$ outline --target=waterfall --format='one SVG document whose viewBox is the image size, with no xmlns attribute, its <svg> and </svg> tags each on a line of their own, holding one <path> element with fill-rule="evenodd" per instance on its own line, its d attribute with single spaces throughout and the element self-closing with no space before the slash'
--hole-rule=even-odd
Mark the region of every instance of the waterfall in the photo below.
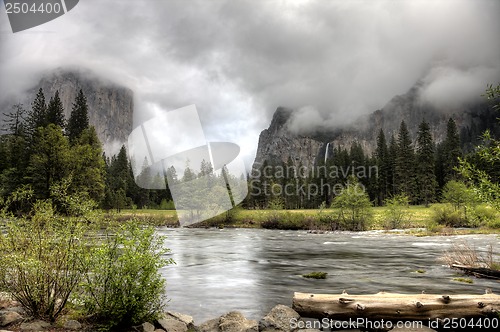
<svg viewBox="0 0 500 332">
<path fill-rule="evenodd" d="M 324 161 L 325 165 L 328 157 L 328 155 L 329 141 L 326 146 Z"/>
</svg>

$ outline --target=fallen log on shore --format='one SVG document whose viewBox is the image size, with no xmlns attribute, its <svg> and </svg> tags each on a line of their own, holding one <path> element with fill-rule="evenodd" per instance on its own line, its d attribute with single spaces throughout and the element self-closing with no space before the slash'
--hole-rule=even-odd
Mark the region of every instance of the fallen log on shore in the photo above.
<svg viewBox="0 0 500 332">
<path fill-rule="evenodd" d="M 477 267 L 465 266 L 467 265 L 452 264 L 451 267 L 454 268 L 459 269 L 463 271 L 468 274 L 481 278 L 500 279 L 500 270 L 496 270 L 487 268 Z"/>
<path fill-rule="evenodd" d="M 371 319 L 398 320 L 421 320 L 451 318 L 471 318 L 496 316 L 500 310 L 500 295 L 494 294 L 470 295 L 410 294 L 388 293 L 382 292 L 370 295 L 349 295 L 345 293 L 338 295 L 301 293 L 295 292 L 293 299 L 293 309 L 303 317 L 323 319 L 322 318 L 341 320 L 362 318 Z"/>
</svg>

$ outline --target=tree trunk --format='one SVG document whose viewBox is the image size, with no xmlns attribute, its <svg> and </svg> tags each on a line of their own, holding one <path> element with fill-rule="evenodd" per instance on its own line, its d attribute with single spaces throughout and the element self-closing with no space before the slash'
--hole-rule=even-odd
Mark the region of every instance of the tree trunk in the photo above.
<svg viewBox="0 0 500 332">
<path fill-rule="evenodd" d="M 373 295 L 349 295 L 345 293 L 338 295 L 299 293 L 294 293 L 293 302 L 293 307 L 302 317 L 317 318 L 325 318 L 343 320 L 361 318 L 393 320 L 422 320 L 444 318 L 468 318 L 496 316 L 500 309 L 500 295 L 493 294 L 473 295 L 403 294 L 381 292 Z"/>
</svg>

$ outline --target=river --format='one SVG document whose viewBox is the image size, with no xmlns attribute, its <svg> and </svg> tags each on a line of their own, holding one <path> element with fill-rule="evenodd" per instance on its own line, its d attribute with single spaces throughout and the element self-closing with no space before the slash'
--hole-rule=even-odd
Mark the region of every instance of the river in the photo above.
<svg viewBox="0 0 500 332">
<path fill-rule="evenodd" d="M 159 228 L 157 232 L 167 236 L 166 246 L 172 250 L 171 256 L 177 264 L 161 270 L 167 281 L 168 310 L 176 311 L 192 315 L 198 324 L 232 310 L 240 310 L 247 318 L 258 319 L 263 316 L 276 304 L 291 305 L 293 292 L 307 292 L 339 294 L 344 290 L 351 294 L 386 292 L 455 294 L 460 293 L 483 294 L 486 288 L 500 294 L 500 282 L 473 278 L 473 284 L 454 281 L 458 271 L 450 269 L 437 260 L 452 243 L 464 240 L 485 252 L 488 244 L 493 244 L 498 251 L 498 235 L 476 235 L 419 237 L 373 231 L 369 232 L 344 232 L 324 234 L 311 234 L 304 231 L 286 231 L 255 229 L 219 229 Z M 300 275 L 314 271 L 323 271 L 329 273 L 326 280 L 305 279 Z M 426 270 L 418 274 L 417 270 Z"/>
</svg>

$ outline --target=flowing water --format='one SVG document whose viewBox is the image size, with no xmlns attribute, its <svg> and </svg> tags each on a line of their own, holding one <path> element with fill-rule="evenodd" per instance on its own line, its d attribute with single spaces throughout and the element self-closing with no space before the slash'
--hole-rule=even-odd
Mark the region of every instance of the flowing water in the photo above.
<svg viewBox="0 0 500 332">
<path fill-rule="evenodd" d="M 249 318 L 258 319 L 263 316 L 276 304 L 290 305 L 294 292 L 328 293 L 338 294 L 345 290 L 350 294 L 366 294 L 383 292 L 456 294 L 460 293 L 483 294 L 486 288 L 500 294 L 500 281 L 473 278 L 473 285 L 451 280 L 457 276 L 457 271 L 450 269 L 437 260 L 450 245 L 458 241 L 466 240 L 480 250 L 486 251 L 489 244 L 493 244 L 498 249 L 498 235 L 483 235 L 418 237 L 380 232 L 313 234 L 302 231 L 287 231 L 252 229 L 172 229 L 160 228 L 159 233 L 167 236 L 166 245 L 172 250 L 171 255 L 177 264 L 161 270 L 167 280 L 167 295 L 170 300 L 168 309 L 192 315 L 197 323 L 213 318 L 232 310 L 239 310 Z M 314 271 L 323 271 L 329 273 L 326 280 L 305 279 L 300 275 Z M 426 270 L 417 274 L 416 270 Z"/>
</svg>

